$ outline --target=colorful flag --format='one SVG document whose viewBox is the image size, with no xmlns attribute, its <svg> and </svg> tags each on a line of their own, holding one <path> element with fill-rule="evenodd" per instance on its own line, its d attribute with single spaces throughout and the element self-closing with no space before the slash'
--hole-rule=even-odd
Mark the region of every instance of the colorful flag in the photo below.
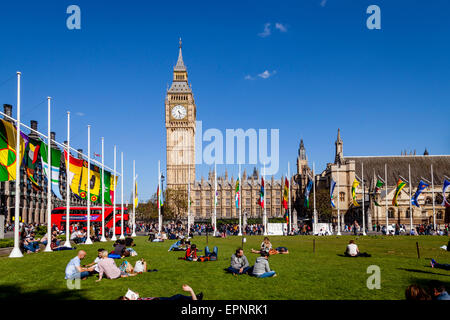
<svg viewBox="0 0 450 320">
<path fill-rule="evenodd" d="M 332 207 L 335 208 L 335 205 L 333 201 L 334 199 L 334 191 L 336 184 L 336 183 L 332 178 L 330 188 L 330 199 Z"/>
<path fill-rule="evenodd" d="M 137 178 L 135 181 L 135 190 L 134 205 L 136 209 L 138 206 L 138 198 L 137 183 Z"/>
<path fill-rule="evenodd" d="M 313 182 L 311 178 L 308 182 L 308 183 L 305 190 L 305 207 L 308 208 L 309 208 L 309 197 L 311 190 L 313 186 Z"/>
<path fill-rule="evenodd" d="M 384 186 L 384 182 L 380 181 L 382 180 L 377 179 L 377 181 L 374 191 L 372 195 L 375 206 L 380 206 L 380 204 L 376 201 L 376 197 L 379 190 Z"/>
<path fill-rule="evenodd" d="M 235 198 L 236 208 L 239 208 L 240 204 L 240 193 L 239 178 L 238 178 L 236 182 Z"/>
<path fill-rule="evenodd" d="M 288 209 L 289 193 L 289 183 L 287 177 L 285 177 L 284 193 L 283 196 L 283 207 L 286 209 Z"/>
<path fill-rule="evenodd" d="M 411 200 L 412 204 L 418 207 L 420 207 L 419 203 L 418 202 L 418 197 L 428 186 L 429 188 L 429 184 L 426 183 L 421 180 L 414 195 Z"/>
<path fill-rule="evenodd" d="M 158 208 L 161 208 L 163 205 L 163 203 L 161 191 L 159 188 L 159 185 L 157 188 L 157 204 Z"/>
<path fill-rule="evenodd" d="M 261 185 L 260 194 L 260 198 L 259 198 L 257 203 L 262 207 L 260 208 L 264 208 L 264 180 L 261 176 Z"/>
<path fill-rule="evenodd" d="M 42 191 L 42 186 L 40 186 L 35 177 L 36 169 L 39 159 L 40 159 L 39 154 L 40 144 L 41 142 L 28 137 L 29 136 L 22 135 L 22 136 L 26 142 L 24 162 L 24 166 L 26 169 L 27 176 L 31 183 L 32 188 L 36 191 Z"/>
<path fill-rule="evenodd" d="M 449 207 L 450 207 L 450 203 L 447 201 L 445 193 L 446 193 L 446 191 L 450 186 L 450 181 L 449 181 L 446 179 L 444 179 L 443 188 L 443 194 L 442 192 L 443 199 L 442 206 Z"/>
<path fill-rule="evenodd" d="M 285 213 L 284 217 L 286 221 L 286 223 L 289 223 L 289 214 L 287 209 L 285 212 Z"/>
<path fill-rule="evenodd" d="M 115 198 L 115 191 L 117 184 L 118 177 L 114 175 L 111 174 L 110 181 L 110 195 L 111 203 L 113 203 Z"/>
<path fill-rule="evenodd" d="M 91 169 L 90 188 L 90 196 L 91 202 L 97 202 L 99 201 L 101 182 L 101 168 L 95 165 L 91 165 Z"/>
<path fill-rule="evenodd" d="M 16 129 L 11 123 L 4 120 L 0 120 L 0 181 L 7 181 L 16 180 L 16 141 Z M 20 138 L 20 143 L 19 166 L 22 161 L 25 151 L 25 142 L 22 136 Z"/>
<path fill-rule="evenodd" d="M 51 189 L 54 194 L 58 198 L 62 200 L 62 195 L 61 197 L 59 186 L 59 176 L 61 160 L 61 152 L 59 149 L 55 149 L 50 147 L 51 153 L 51 162 L 50 166 L 51 178 Z M 45 174 L 45 178 L 47 178 L 49 170 L 48 159 L 48 145 L 41 141 L 40 152 L 43 167 Z"/>
<path fill-rule="evenodd" d="M 108 205 L 112 205 L 112 201 L 110 196 L 111 178 L 111 174 L 110 172 L 105 170 L 103 174 L 104 176 L 104 183 L 103 187 L 104 187 L 103 191 L 104 195 L 104 203 Z M 98 202 L 101 203 L 102 203 L 102 197 L 100 193 L 99 194 L 99 198 Z M 100 191 L 102 183 L 101 180 L 102 176 L 100 171 Z"/>
<path fill-rule="evenodd" d="M 399 179 L 397 183 L 397 185 L 395 193 L 393 198 L 392 205 L 397 206 L 398 206 L 398 204 L 397 200 L 400 193 L 403 188 L 405 187 L 406 183 L 400 179 Z"/>
<path fill-rule="evenodd" d="M 351 194 L 352 192 L 352 202 L 355 207 L 356 207 L 360 206 L 356 200 L 356 188 L 358 187 L 359 183 L 355 177 L 353 184 L 352 185 Z"/>
<path fill-rule="evenodd" d="M 67 175 L 69 180 L 70 190 L 71 188 L 72 193 L 79 197 L 80 197 L 80 183 L 83 165 L 83 160 L 81 159 L 76 158 L 71 155 L 69 155 L 69 170 Z M 66 162 L 66 168 L 67 166 L 67 152 L 68 151 L 64 150 L 64 158 Z"/>
</svg>

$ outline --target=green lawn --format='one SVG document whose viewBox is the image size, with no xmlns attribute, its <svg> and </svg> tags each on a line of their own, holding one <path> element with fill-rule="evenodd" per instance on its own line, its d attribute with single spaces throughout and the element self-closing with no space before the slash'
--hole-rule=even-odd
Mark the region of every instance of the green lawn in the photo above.
<svg viewBox="0 0 450 320">
<path fill-rule="evenodd" d="M 450 271 L 434 269 L 429 266 L 429 259 L 434 258 L 440 262 L 450 263 L 450 254 L 438 247 L 448 243 L 449 237 L 429 236 L 410 237 L 406 236 L 389 237 L 377 236 L 356 237 L 357 243 L 361 251 L 366 251 L 372 254 L 372 258 L 347 258 L 340 256 L 349 240 L 355 237 L 345 236 L 316 237 L 316 253 L 313 252 L 313 237 L 306 236 L 284 237 L 274 237 L 270 238 L 274 246 L 287 246 L 291 254 L 271 256 L 269 260 L 272 269 L 277 272 L 279 277 L 260 279 L 245 275 L 236 277 L 224 272 L 224 268 L 228 267 L 230 256 L 241 243 L 241 237 L 230 237 L 226 239 L 209 239 L 210 249 L 216 245 L 219 249 L 219 261 L 203 262 L 188 262 L 176 259 L 184 252 L 168 252 L 168 247 L 175 241 L 167 241 L 163 243 L 148 243 L 145 237 L 139 237 L 134 240 L 137 244 L 135 248 L 139 255 L 128 259 L 133 265 L 138 258 L 145 258 L 151 268 L 160 270 L 132 277 L 113 280 L 105 279 L 97 284 L 95 276 L 81 282 L 81 290 L 67 290 L 64 272 L 67 262 L 75 255 L 75 251 L 30 254 L 18 259 L 0 257 L 0 299 L 18 296 L 32 298 L 40 297 L 72 299 L 115 299 L 126 292 L 128 288 L 139 293 L 143 296 L 166 296 L 180 293 L 182 283 L 189 283 L 197 293 L 203 291 L 205 299 L 404 299 L 404 290 L 410 284 L 414 283 L 425 286 L 429 280 L 442 280 L 450 290 Z M 369 275 L 366 271 L 369 265 L 378 265 L 381 269 L 381 289 L 370 290 L 365 286 Z M 84 263 L 90 263 L 95 257 L 98 248 L 112 249 L 112 241 L 88 246 L 82 245 L 77 247 L 86 250 L 88 254 Z M 258 248 L 263 237 L 249 236 L 245 245 L 245 252 L 251 264 L 255 262 L 257 255 L 249 253 L 251 247 Z M 196 237 L 192 240 L 199 248 L 204 249 L 206 237 Z M 416 241 L 419 242 L 421 259 L 417 259 Z"/>
</svg>

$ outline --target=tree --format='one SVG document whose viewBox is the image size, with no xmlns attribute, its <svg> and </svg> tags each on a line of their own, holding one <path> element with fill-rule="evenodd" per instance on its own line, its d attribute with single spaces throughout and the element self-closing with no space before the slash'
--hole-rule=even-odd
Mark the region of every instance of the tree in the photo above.
<svg viewBox="0 0 450 320">
<path fill-rule="evenodd" d="M 164 209 L 164 219 L 173 219 L 177 220 L 181 218 L 187 211 L 188 203 L 187 191 L 180 189 L 169 189 L 171 188 L 165 190 L 165 202 L 163 207 Z"/>
</svg>

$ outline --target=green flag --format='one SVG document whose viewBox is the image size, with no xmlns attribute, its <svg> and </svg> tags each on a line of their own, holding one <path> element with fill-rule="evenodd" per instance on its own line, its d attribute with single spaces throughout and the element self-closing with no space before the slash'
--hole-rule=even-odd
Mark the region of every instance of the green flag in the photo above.
<svg viewBox="0 0 450 320">
<path fill-rule="evenodd" d="M 107 171 L 104 171 L 104 200 L 105 204 L 112 205 L 111 196 L 110 198 L 111 177 L 111 173 Z M 102 199 L 100 194 L 99 199 L 99 203 L 102 203 Z M 101 185 L 100 183 L 100 191 L 101 189 L 102 183 Z M 101 171 L 100 173 L 100 178 L 101 176 Z"/>
</svg>

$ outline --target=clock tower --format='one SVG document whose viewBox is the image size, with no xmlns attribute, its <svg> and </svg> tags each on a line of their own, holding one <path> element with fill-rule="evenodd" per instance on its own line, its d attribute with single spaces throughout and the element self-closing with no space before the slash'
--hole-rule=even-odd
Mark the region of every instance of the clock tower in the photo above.
<svg viewBox="0 0 450 320">
<path fill-rule="evenodd" d="M 192 184 L 195 180 L 195 151 L 196 107 L 191 87 L 188 82 L 188 77 L 187 70 L 184 64 L 182 54 L 182 44 L 180 37 L 178 59 L 173 71 L 173 80 L 171 85 L 166 94 L 165 103 L 166 146 L 166 162 L 167 188 L 180 189 L 185 189 L 187 185 L 189 170 L 190 172 L 190 181 Z"/>
</svg>

